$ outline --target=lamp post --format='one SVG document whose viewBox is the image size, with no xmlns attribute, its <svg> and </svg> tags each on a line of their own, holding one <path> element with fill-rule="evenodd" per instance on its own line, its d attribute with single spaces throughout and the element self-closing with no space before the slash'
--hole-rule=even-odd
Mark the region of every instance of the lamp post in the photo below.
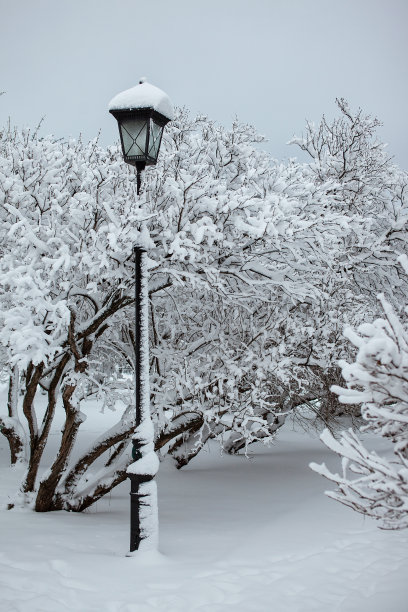
<svg viewBox="0 0 408 612">
<path fill-rule="evenodd" d="M 156 546 L 158 533 L 157 502 L 156 484 L 154 478 L 157 472 L 159 463 L 154 450 L 154 431 L 150 411 L 149 382 L 148 315 L 148 286 L 146 252 L 142 245 L 135 244 L 133 248 L 135 268 L 135 431 L 132 441 L 132 457 L 135 461 L 128 467 L 127 474 L 131 482 L 130 527 L 130 552 L 146 547 Z M 118 122 L 123 157 L 125 162 L 136 167 L 137 175 L 137 193 L 139 194 L 141 182 L 141 173 L 147 165 L 156 165 L 164 127 L 173 118 L 173 108 L 168 96 L 162 91 L 141 79 L 138 85 L 115 96 L 109 104 L 109 111 Z"/>
</svg>

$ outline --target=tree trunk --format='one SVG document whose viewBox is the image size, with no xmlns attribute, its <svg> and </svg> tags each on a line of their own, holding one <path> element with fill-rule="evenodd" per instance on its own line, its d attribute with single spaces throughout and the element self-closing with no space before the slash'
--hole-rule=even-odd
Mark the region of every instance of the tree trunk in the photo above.
<svg viewBox="0 0 408 612">
<path fill-rule="evenodd" d="M 115 477 L 108 483 L 105 482 L 98 485 L 92 493 L 83 497 L 78 497 L 77 504 L 70 504 L 67 508 L 63 503 L 62 507 L 73 512 L 80 512 L 88 508 L 102 497 L 108 493 L 115 487 L 119 484 L 127 479 L 127 473 L 125 469 L 118 472 Z"/>
<path fill-rule="evenodd" d="M 18 405 L 19 383 L 19 370 L 15 365 L 9 378 L 8 399 L 7 401 L 8 419 L 0 419 L 1 431 L 8 441 L 10 452 L 10 460 L 12 465 L 24 459 L 25 445 L 24 432 L 20 421 L 18 417 Z"/>
<path fill-rule="evenodd" d="M 33 404 L 44 367 L 43 363 L 33 367 L 29 367 L 27 371 L 26 381 L 26 390 L 23 402 L 23 411 L 28 423 L 30 438 L 30 450 L 29 467 L 22 489 L 25 493 L 34 491 L 35 484 L 35 480 L 38 468 L 37 460 L 35 456 L 35 450 L 38 438 L 38 429 L 36 415 Z"/>
<path fill-rule="evenodd" d="M 57 388 L 70 357 L 67 353 L 63 358 L 57 367 L 48 389 L 48 399 L 47 408 L 41 428 L 32 444 L 30 456 L 30 461 L 29 468 L 26 479 L 27 490 L 32 491 L 35 489 L 35 482 L 37 477 L 38 471 L 45 447 L 48 440 L 49 433 L 54 416 L 57 399 L 56 394 Z"/>
<path fill-rule="evenodd" d="M 188 436 L 184 435 L 179 438 L 168 452 L 176 462 L 177 469 L 180 469 L 189 463 L 202 449 L 209 440 L 223 431 L 224 426 L 220 424 L 211 426 L 209 423 L 204 423 L 206 424 L 202 427 L 197 424 L 194 428 L 190 429 Z"/>
<path fill-rule="evenodd" d="M 76 437 L 79 427 L 82 421 L 79 410 L 72 404 L 72 397 L 76 389 L 76 385 L 69 384 L 65 387 L 62 395 L 66 416 L 60 447 L 57 457 L 50 470 L 48 477 L 40 483 L 36 501 L 35 510 L 39 512 L 44 512 L 60 508 L 58 501 L 55 496 L 56 488 L 63 472 L 68 462 Z"/>
<path fill-rule="evenodd" d="M 83 475 L 96 460 L 107 451 L 113 447 L 118 445 L 111 458 L 105 464 L 106 467 L 113 465 L 128 445 L 134 430 L 134 421 L 129 428 L 128 421 L 129 413 L 134 412 L 134 407 L 130 406 L 124 413 L 121 419 L 117 425 L 113 427 L 96 441 L 86 453 L 82 455 L 64 479 L 63 487 L 64 489 L 63 496 L 65 497 L 74 495 L 79 481 Z"/>
</svg>

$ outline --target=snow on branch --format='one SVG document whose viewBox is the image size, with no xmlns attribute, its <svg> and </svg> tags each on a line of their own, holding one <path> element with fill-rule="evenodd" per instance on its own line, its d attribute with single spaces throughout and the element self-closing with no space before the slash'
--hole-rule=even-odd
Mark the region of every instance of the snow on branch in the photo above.
<svg viewBox="0 0 408 612">
<path fill-rule="evenodd" d="M 22 424 L 30 432 L 27 441 L 20 433 L 20 407 L 10 403 L 6 432 L 13 458 L 32 457 L 22 489 L 28 494 L 38 493 L 40 465 L 58 402 L 65 401 L 65 445 L 51 478 L 41 482 L 41 510 L 56 509 L 71 500 L 70 509 L 84 509 L 125 477 L 128 423 L 106 433 L 75 462 L 70 438 L 79 428 L 80 403 L 95 399 L 104 408 L 123 411 L 132 400 L 132 365 L 135 361 L 133 244 L 144 244 L 148 255 L 151 407 L 155 423 L 156 448 L 173 456 L 180 467 L 193 458 L 210 438 L 216 438 L 228 452 L 240 452 L 254 442 L 271 442 L 289 412 L 300 414 L 307 407 L 330 427 L 340 411 L 354 411 L 354 405 L 340 406 L 330 387 L 339 381 L 338 359 L 349 357 L 349 344 L 340 334 L 345 324 L 355 329 L 365 316 L 376 317 L 376 294 L 383 293 L 394 308 L 402 298 L 408 285 L 395 261 L 397 253 L 407 253 L 406 175 L 391 164 L 375 137 L 376 122 L 340 101 L 340 118 L 331 124 L 324 120 L 319 128 L 306 126 L 312 157 L 309 163 L 278 163 L 260 148 L 261 138 L 253 127 L 235 121 L 228 130 L 203 116 L 194 118 L 183 108 L 165 130 L 157 165 L 146 169 L 142 190 L 138 197 L 135 174 L 122 162 L 118 145 L 103 149 L 95 138 L 89 143 L 41 138 L 32 130 L 4 129 L 0 134 L 0 355 L 9 379 L 10 396 L 22 399 Z M 356 384 L 341 393 L 353 402 L 364 400 L 379 423 L 401 400 L 396 383 L 392 400 L 374 411 L 381 389 Z M 385 330 L 372 341 L 371 350 L 382 355 L 382 369 L 397 368 L 401 345 Z M 40 391 L 47 402 L 46 417 L 38 428 L 36 412 Z M 406 417 L 401 410 L 388 433 L 397 435 Z M 364 344 L 369 329 L 354 336 Z M 100 467 L 100 487 L 91 474 Z M 397 322 L 389 317 L 389 327 L 397 331 Z M 64 498 L 63 483 L 73 487 Z"/>
<path fill-rule="evenodd" d="M 370 324 L 362 324 L 356 332 L 348 329 L 347 336 L 359 350 L 354 363 L 342 362 L 342 372 L 348 388 L 334 386 L 333 391 L 339 395 L 340 401 L 347 403 L 361 403 L 362 416 L 365 423 L 361 428 L 361 432 L 370 432 L 387 439 L 392 443 L 394 454 L 393 458 L 382 457 L 372 451 L 367 450 L 363 443 L 352 430 L 342 433 L 340 440 L 336 440 L 326 429 L 321 436 L 323 443 L 342 458 L 343 475 L 331 473 L 325 465 L 310 464 L 313 470 L 337 484 L 337 489 L 327 495 L 361 513 L 376 518 L 383 529 L 402 529 L 408 527 L 408 341 L 407 308 L 399 317 L 384 296 L 380 294 L 379 298 L 383 311 L 383 317 Z M 405 256 L 399 259 L 406 269 L 407 260 Z"/>
</svg>

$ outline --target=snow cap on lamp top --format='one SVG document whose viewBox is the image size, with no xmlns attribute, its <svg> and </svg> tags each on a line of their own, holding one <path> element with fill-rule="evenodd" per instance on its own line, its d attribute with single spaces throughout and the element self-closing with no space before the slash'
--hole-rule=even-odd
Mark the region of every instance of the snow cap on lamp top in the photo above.
<svg viewBox="0 0 408 612">
<path fill-rule="evenodd" d="M 117 94 L 109 103 L 109 111 L 116 110 L 128 110 L 148 108 L 152 109 L 165 116 L 169 120 L 173 120 L 173 106 L 168 96 L 163 91 L 147 82 L 144 77 L 140 79 L 139 84 L 134 87 Z"/>
</svg>

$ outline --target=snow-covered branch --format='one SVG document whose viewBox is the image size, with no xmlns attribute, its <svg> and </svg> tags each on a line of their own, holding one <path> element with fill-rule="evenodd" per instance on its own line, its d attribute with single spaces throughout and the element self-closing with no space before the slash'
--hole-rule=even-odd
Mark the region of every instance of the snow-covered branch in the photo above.
<svg viewBox="0 0 408 612">
<path fill-rule="evenodd" d="M 343 410 L 329 387 L 339 379 L 338 359 L 349 356 L 348 344 L 340 336 L 344 325 L 356 327 L 368 313 L 374 317 L 378 308 L 374 293 L 382 292 L 394 307 L 408 286 L 394 262 L 396 249 L 406 253 L 406 176 L 389 162 L 375 136 L 376 122 L 340 103 L 340 119 L 316 129 L 309 123 L 305 142 L 297 141 L 313 155 L 310 163 L 277 163 L 258 147 L 262 139 L 253 128 L 235 121 L 228 130 L 204 117 L 193 118 L 181 109 L 165 131 L 157 167 L 146 169 L 141 194 L 137 196 L 136 177 L 121 159 L 118 145 L 103 149 L 95 139 L 88 143 L 41 138 L 29 130 L 2 130 L 0 137 L 0 340 L 5 370 L 18 368 L 23 404 L 2 417 L 14 461 L 24 455 L 19 422 L 28 430 L 28 468 L 23 491 L 41 493 L 36 509 L 52 509 L 66 477 L 73 500 L 102 452 L 115 458 L 104 463 L 110 474 L 101 487 L 88 490 L 86 504 L 109 490 L 124 474 L 113 470 L 116 459 L 125 461 L 126 427 L 110 432 L 82 457 L 75 458 L 74 437 L 81 434 L 81 403 L 91 397 L 113 410 L 130 402 L 132 390 L 130 370 L 134 360 L 134 270 L 131 250 L 135 243 L 146 246 L 149 284 L 151 406 L 156 428 L 156 447 L 173 455 L 180 466 L 190 460 L 209 438 L 217 438 L 229 452 L 237 452 L 256 441 L 271 442 L 287 414 L 308 402 L 327 425 Z M 50 473 L 38 483 L 38 473 L 51 424 L 62 404 L 65 413 L 62 444 Z M 40 389 L 48 397 L 45 418 L 37 424 L 37 406 Z M 389 404 L 372 419 L 388 418 Z M 403 413 L 395 421 L 395 431 L 405 418 Z M 398 401 L 396 384 L 393 398 Z"/>
<path fill-rule="evenodd" d="M 381 457 L 374 452 L 368 450 L 352 430 L 343 433 L 338 442 L 326 430 L 320 438 L 329 448 L 342 457 L 343 477 L 332 473 L 323 465 L 311 464 L 312 469 L 336 483 L 338 487 L 334 492 L 327 492 L 329 496 L 359 512 L 378 519 L 382 528 L 389 529 L 408 528 L 408 343 L 407 308 L 399 316 L 384 296 L 379 295 L 384 317 L 369 324 L 362 324 L 356 332 L 348 330 L 346 336 L 359 349 L 354 363 L 342 362 L 342 372 L 348 388 L 332 387 L 344 403 L 361 403 L 362 416 L 365 423 L 360 429 L 364 432 L 370 432 L 390 440 L 394 453 L 393 458 Z M 399 260 L 407 269 L 407 261 L 405 256 Z"/>
</svg>

